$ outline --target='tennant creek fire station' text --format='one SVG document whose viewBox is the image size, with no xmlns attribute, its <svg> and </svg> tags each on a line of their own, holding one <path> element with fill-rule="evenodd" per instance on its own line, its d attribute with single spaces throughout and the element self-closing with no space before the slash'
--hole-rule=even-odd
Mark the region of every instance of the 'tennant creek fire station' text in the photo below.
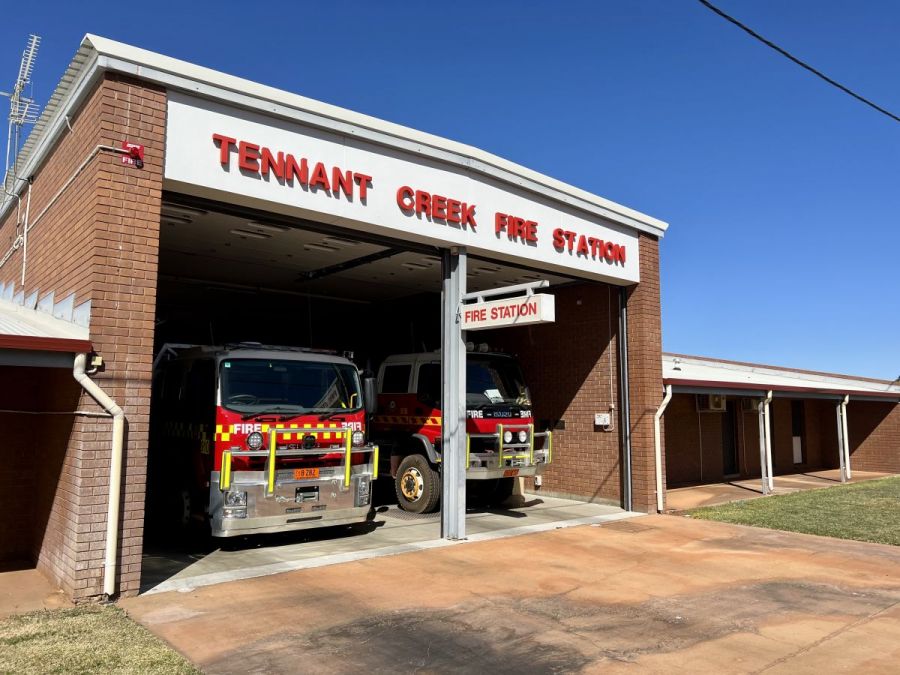
<svg viewBox="0 0 900 675">
<path fill-rule="evenodd" d="M 220 163 L 225 171 L 232 169 L 232 156 L 237 155 L 237 167 L 244 175 L 256 175 L 267 180 L 275 180 L 286 187 L 297 185 L 306 191 L 318 192 L 335 199 L 358 200 L 364 207 L 376 181 L 372 175 L 325 164 L 223 134 L 212 133 L 212 141 L 218 150 Z M 477 205 L 457 197 L 449 197 L 406 184 L 396 189 L 396 203 L 402 213 L 437 224 L 473 231 L 479 227 Z M 562 228 L 555 228 L 551 234 L 553 248 L 558 252 L 623 266 L 626 262 L 626 246 Z M 537 246 L 540 234 L 540 223 L 526 218 L 497 211 L 493 219 L 494 235 L 527 246 Z"/>
</svg>

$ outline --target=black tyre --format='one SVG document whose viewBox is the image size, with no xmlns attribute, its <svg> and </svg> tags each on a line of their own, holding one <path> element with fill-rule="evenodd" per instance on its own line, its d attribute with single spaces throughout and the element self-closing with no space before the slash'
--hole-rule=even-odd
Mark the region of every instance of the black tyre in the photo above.
<svg viewBox="0 0 900 675">
<path fill-rule="evenodd" d="M 395 481 L 395 489 L 399 506 L 403 510 L 414 513 L 430 513 L 435 510 L 439 502 L 441 486 L 439 473 L 431 468 L 427 458 L 418 454 L 412 454 L 404 458 L 400 464 Z"/>
</svg>

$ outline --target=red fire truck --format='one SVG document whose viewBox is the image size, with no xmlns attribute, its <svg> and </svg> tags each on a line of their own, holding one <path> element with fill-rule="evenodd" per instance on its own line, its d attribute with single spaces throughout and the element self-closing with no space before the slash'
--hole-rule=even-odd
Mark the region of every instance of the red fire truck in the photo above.
<svg viewBox="0 0 900 675">
<path fill-rule="evenodd" d="M 150 493 L 157 498 L 148 511 L 148 516 L 177 515 L 183 523 L 208 522 L 213 536 L 222 537 L 364 522 L 369 517 L 372 480 L 377 477 L 378 447 L 366 441 L 366 408 L 357 368 L 349 359 L 332 352 L 244 343 L 230 346 L 165 346 L 156 359 L 150 452 Z"/>
<path fill-rule="evenodd" d="M 498 504 L 511 495 L 516 477 L 539 475 L 552 458 L 552 436 L 550 431 L 536 432 L 532 412 L 530 394 L 518 363 L 511 355 L 488 351 L 484 344 L 477 351 L 469 344 L 466 367 L 467 395 L 466 453 L 467 479 L 479 498 Z M 411 512 L 426 513 L 436 509 L 441 491 L 440 472 L 441 456 L 441 374 L 440 352 L 392 355 L 382 363 L 377 377 L 378 403 L 371 431 L 384 450 L 382 456 L 390 461 L 390 470 L 400 508 Z"/>
</svg>

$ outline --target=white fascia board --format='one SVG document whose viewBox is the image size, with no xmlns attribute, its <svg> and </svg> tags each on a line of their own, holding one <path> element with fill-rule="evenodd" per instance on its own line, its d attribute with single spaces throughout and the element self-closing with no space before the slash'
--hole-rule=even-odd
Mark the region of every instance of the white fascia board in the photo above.
<svg viewBox="0 0 900 675">
<path fill-rule="evenodd" d="M 700 358 L 665 354 L 663 358 L 663 377 L 668 380 L 705 381 L 720 383 L 724 386 L 728 384 L 758 385 L 762 388 L 770 388 L 765 385 L 843 391 L 865 393 L 895 393 L 900 397 L 900 385 L 886 381 L 872 381 L 851 376 L 841 377 L 824 373 L 813 373 L 777 369 L 761 365 L 731 363 Z M 679 370 L 674 370 L 676 358 L 678 363 Z"/>
<path fill-rule="evenodd" d="M 100 64 L 108 69 L 126 73 L 167 86 L 284 118 L 427 156 L 441 161 L 456 164 L 537 193 L 640 231 L 662 238 L 668 226 L 665 222 L 552 178 L 474 147 L 278 89 L 88 33 L 82 43 L 91 46 L 104 58 Z"/>
<path fill-rule="evenodd" d="M 473 147 L 257 83 L 101 37 L 89 34 L 84 37 L 79 55 L 87 49 L 91 58 L 82 68 L 78 81 L 64 101 L 60 104 L 53 123 L 30 155 L 27 167 L 36 167 L 56 139 L 66 116 L 76 109 L 81 97 L 77 95 L 104 70 L 124 73 L 175 89 L 346 135 L 364 138 L 369 141 L 459 166 L 525 189 L 635 230 L 662 237 L 669 226 L 664 222 Z"/>
</svg>

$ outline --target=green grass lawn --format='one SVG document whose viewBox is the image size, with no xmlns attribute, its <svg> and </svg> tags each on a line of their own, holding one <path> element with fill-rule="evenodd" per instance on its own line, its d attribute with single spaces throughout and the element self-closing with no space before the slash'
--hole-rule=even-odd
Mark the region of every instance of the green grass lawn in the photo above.
<svg viewBox="0 0 900 675">
<path fill-rule="evenodd" d="M 883 479 L 731 503 L 719 506 L 699 508 L 686 512 L 689 517 L 811 534 L 900 546 L 900 476 Z"/>
<path fill-rule="evenodd" d="M 123 611 L 113 606 L 97 606 L 93 605 L 59 610 L 44 610 L 13 616 L 0 620 L 0 673 L 150 673 L 195 674 L 200 672 L 181 656 L 148 631 L 127 617 Z"/>
</svg>

